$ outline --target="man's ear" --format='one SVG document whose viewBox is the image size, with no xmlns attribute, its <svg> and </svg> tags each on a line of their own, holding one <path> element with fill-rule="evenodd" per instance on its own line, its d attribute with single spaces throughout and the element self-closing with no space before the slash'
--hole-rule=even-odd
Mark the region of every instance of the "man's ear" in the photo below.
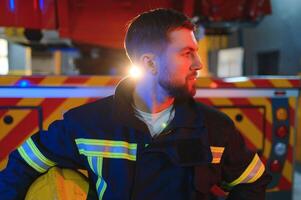
<svg viewBox="0 0 301 200">
<path fill-rule="evenodd" d="M 143 65 L 144 69 L 154 75 L 158 74 L 157 73 L 157 68 L 155 59 L 155 55 L 150 53 L 146 53 L 146 54 L 141 55 L 140 59 L 140 63 Z"/>
</svg>

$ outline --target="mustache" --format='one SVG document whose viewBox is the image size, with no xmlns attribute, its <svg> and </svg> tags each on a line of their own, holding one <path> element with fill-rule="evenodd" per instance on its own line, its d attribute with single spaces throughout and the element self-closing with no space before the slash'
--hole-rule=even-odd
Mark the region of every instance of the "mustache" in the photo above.
<svg viewBox="0 0 301 200">
<path fill-rule="evenodd" d="M 196 71 L 192 72 L 192 73 L 187 75 L 187 78 L 191 78 L 194 77 L 198 78 L 199 76 L 199 72 L 197 71 Z"/>
</svg>

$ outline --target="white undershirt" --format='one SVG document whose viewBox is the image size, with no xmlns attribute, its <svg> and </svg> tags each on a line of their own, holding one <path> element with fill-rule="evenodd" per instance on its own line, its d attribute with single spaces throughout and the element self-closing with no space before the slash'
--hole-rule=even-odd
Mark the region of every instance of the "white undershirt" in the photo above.
<svg viewBox="0 0 301 200">
<path fill-rule="evenodd" d="M 154 137 L 160 134 L 164 129 L 172 120 L 174 118 L 175 112 L 173 105 L 172 105 L 158 113 L 150 113 L 144 112 L 138 109 L 134 106 L 133 105 L 134 108 L 136 117 L 143 121 L 148 127 L 149 131 L 153 138 Z"/>
</svg>

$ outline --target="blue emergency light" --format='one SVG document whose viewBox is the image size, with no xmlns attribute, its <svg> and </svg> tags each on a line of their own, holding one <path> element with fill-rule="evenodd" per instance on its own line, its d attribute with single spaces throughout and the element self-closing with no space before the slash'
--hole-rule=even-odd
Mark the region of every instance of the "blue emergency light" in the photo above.
<svg viewBox="0 0 301 200">
<path fill-rule="evenodd" d="M 16 85 L 16 86 L 25 87 L 29 87 L 31 84 L 29 80 L 21 80 L 17 82 Z"/>
<path fill-rule="evenodd" d="M 14 12 L 15 10 L 15 0 L 10 0 L 9 3 L 9 8 L 11 12 Z"/>
</svg>

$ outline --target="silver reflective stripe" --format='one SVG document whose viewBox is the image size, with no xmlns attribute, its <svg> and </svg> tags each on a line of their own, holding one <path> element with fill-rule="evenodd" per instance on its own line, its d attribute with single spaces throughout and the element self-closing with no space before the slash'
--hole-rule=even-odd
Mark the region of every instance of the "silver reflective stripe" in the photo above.
<svg viewBox="0 0 301 200">
<path fill-rule="evenodd" d="M 79 138 L 75 140 L 80 154 L 82 154 L 88 156 L 100 156 L 106 158 L 118 158 L 131 160 L 135 161 L 136 160 L 137 148 L 137 144 L 133 143 L 129 143 L 124 141 L 102 140 L 94 139 L 87 139 Z"/>
<path fill-rule="evenodd" d="M 32 167 L 37 171 L 41 173 L 42 173 L 46 172 L 49 168 L 56 165 L 56 163 L 46 158 L 39 150 L 31 138 L 28 138 L 18 149 L 18 151 L 22 158 Z"/>
<path fill-rule="evenodd" d="M 107 185 L 105 181 L 102 176 L 103 158 L 101 157 L 93 156 L 89 156 L 87 157 L 89 165 L 93 172 L 98 176 L 96 184 L 96 189 L 98 194 L 98 198 L 101 200 L 103 199 L 103 196 L 107 187 Z"/>
</svg>

